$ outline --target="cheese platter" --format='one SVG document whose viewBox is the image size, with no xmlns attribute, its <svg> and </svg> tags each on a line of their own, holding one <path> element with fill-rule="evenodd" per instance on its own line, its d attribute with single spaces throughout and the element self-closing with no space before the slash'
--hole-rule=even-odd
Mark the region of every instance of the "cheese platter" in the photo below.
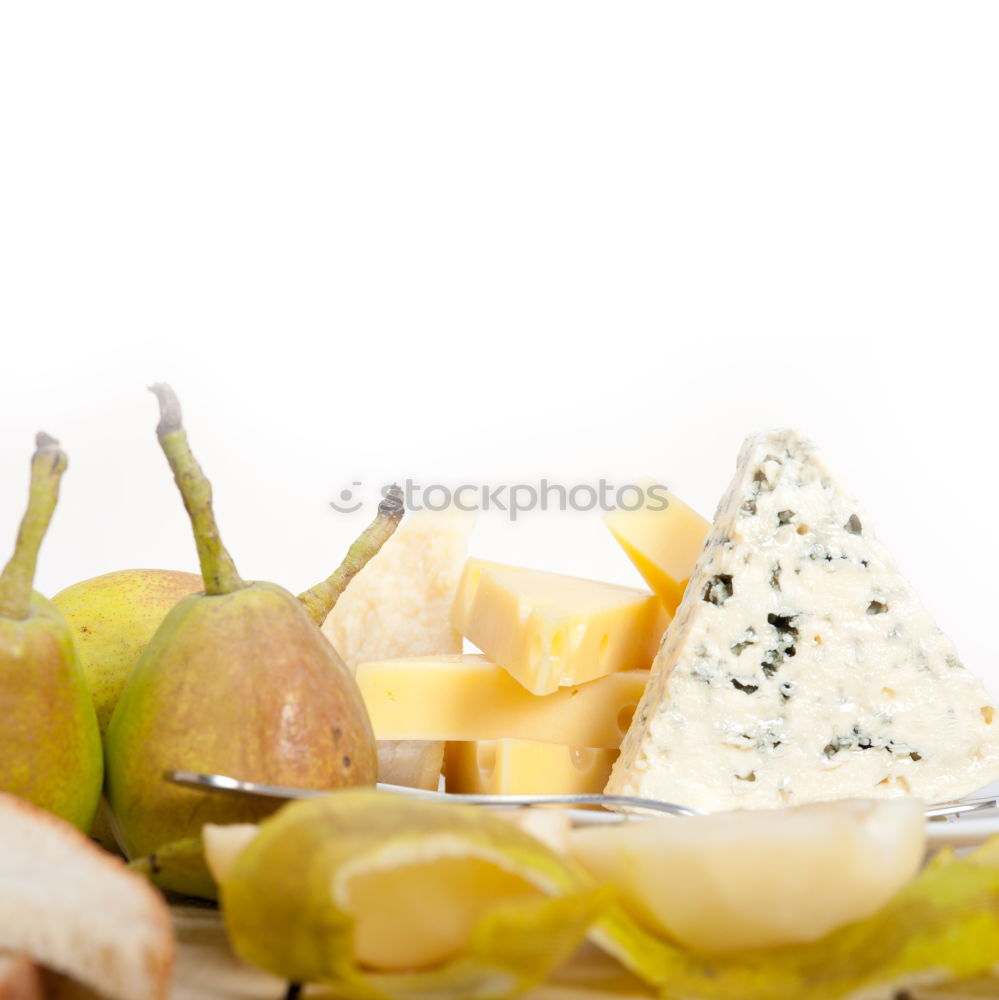
<svg viewBox="0 0 999 1000">
<path fill-rule="evenodd" d="M 65 457 L 51 438 L 39 437 L 29 507 L 12 563 L 0 578 L 0 622 L 18 641 L 8 643 L 6 677 L 56 675 L 27 639 L 44 628 L 58 635 L 80 740 L 75 770 L 48 784 L 35 778 L 67 764 L 37 755 L 37 727 L 9 728 L 0 803 L 8 818 L 0 882 L 19 918 L 0 926 L 0 949 L 111 998 L 334 995 L 374 1000 L 655 995 L 711 999 L 879 996 L 987 976 L 999 962 L 999 768 L 999 708 L 903 577 L 859 506 L 804 435 L 788 429 L 751 435 L 742 446 L 732 481 L 710 522 L 665 488 L 646 483 L 640 507 L 610 513 L 607 526 L 647 586 L 621 586 L 467 555 L 471 521 L 454 513 L 408 515 L 399 488 L 387 488 L 374 518 L 330 576 L 302 594 L 242 578 L 218 531 L 210 485 L 192 453 L 173 390 L 158 384 L 158 437 L 191 521 L 203 574 L 191 580 L 170 571 L 126 571 L 74 585 L 44 606 L 29 596 L 35 556 L 54 506 Z M 136 912 L 133 946 L 118 947 L 119 921 L 91 922 L 63 896 L 57 909 L 66 934 L 47 937 L 48 895 L 20 873 L 24 865 L 112 887 Z M 24 687 L 7 680 L 9 704 L 29 705 Z"/>
</svg>

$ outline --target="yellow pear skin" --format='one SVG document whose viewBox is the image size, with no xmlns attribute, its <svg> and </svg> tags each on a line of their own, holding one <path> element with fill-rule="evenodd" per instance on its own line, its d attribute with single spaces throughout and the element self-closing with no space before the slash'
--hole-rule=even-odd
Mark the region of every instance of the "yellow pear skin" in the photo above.
<svg viewBox="0 0 999 1000">
<path fill-rule="evenodd" d="M 102 737 L 106 732 L 114 707 L 127 678 L 165 616 L 181 598 L 203 589 L 201 576 L 181 571 L 148 569 L 129 569 L 104 574 L 74 584 L 62 590 L 51 599 L 73 630 L 75 643 L 94 703 Z"/>
<path fill-rule="evenodd" d="M 162 780 L 164 771 L 176 769 L 225 774 L 239 779 L 316 789 L 374 784 L 377 766 L 374 738 L 360 692 L 346 667 L 297 598 L 275 584 L 253 583 L 227 594 L 187 596 L 168 614 L 127 681 L 111 719 L 106 739 L 106 791 L 124 850 L 131 859 L 152 854 L 160 847 L 199 834 L 204 823 L 251 822 L 272 812 L 278 803 L 188 790 Z"/>
<path fill-rule="evenodd" d="M 66 459 L 55 440 L 39 434 L 33 462 L 29 504 L 19 532 L 15 552 L 0 576 L 0 790 L 16 794 L 66 819 L 85 832 L 89 827 L 99 798 L 102 774 L 102 754 L 96 716 L 74 646 L 72 632 L 56 608 L 32 589 L 38 551 L 53 512 Z"/>
<path fill-rule="evenodd" d="M 0 736 L 0 789 L 26 799 L 66 819 L 84 832 L 88 830 L 99 799 L 102 776 L 102 754 L 98 729 L 89 694 L 73 644 L 72 632 L 56 609 L 39 594 L 33 595 L 29 617 L 22 621 L 0 620 L 0 717 L 3 721 Z"/>
<path fill-rule="evenodd" d="M 129 569 L 105 574 L 73 584 L 54 596 L 51 601 L 63 614 L 73 631 L 76 646 L 94 705 L 102 739 L 106 732 L 114 707 L 129 674 L 166 614 L 181 598 L 202 588 L 201 576 L 180 571 L 147 569 Z M 109 851 L 118 852 L 118 846 L 109 821 L 106 801 L 101 800 L 89 834 Z"/>
</svg>

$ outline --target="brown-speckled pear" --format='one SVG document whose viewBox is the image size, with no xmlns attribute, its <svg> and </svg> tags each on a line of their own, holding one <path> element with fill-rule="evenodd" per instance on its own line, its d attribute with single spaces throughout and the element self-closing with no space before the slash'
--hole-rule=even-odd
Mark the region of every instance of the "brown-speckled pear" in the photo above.
<svg viewBox="0 0 999 1000">
<path fill-rule="evenodd" d="M 221 773 L 248 780 L 321 789 L 373 784 L 377 773 L 374 738 L 362 697 L 349 672 L 299 599 L 275 584 L 242 581 L 220 538 L 211 505 L 211 487 L 191 453 L 175 396 L 168 386 L 157 385 L 161 416 L 157 432 L 192 522 L 203 575 L 204 592 L 183 598 L 167 615 L 129 677 L 113 713 L 106 738 L 106 791 L 123 849 L 133 858 L 152 854 L 159 848 L 198 835 L 204 822 L 226 823 L 253 820 L 275 808 L 257 801 L 185 789 L 162 780 L 170 768 Z"/>
<path fill-rule="evenodd" d="M 102 736 L 106 731 L 114 707 L 127 678 L 141 654 L 168 612 L 184 597 L 201 590 L 204 583 L 199 575 L 180 571 L 152 569 L 128 569 L 103 574 L 74 584 L 62 590 L 51 599 L 74 631 L 75 644 L 91 691 Z"/>
<path fill-rule="evenodd" d="M 0 790 L 13 793 L 59 815 L 86 832 L 98 802 L 102 776 L 102 755 L 96 716 L 73 643 L 72 631 L 52 604 L 32 591 L 38 552 L 56 504 L 60 479 L 68 463 L 56 440 L 39 433 L 32 465 L 29 505 L 19 531 L 14 553 L 0 577 Z"/>
</svg>

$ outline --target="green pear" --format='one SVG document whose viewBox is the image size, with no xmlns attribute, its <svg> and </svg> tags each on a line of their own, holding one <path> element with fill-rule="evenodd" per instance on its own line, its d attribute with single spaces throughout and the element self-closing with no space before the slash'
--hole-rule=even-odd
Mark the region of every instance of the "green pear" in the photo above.
<svg viewBox="0 0 999 1000">
<path fill-rule="evenodd" d="M 191 790 L 164 781 L 163 772 L 174 769 L 226 774 L 240 779 L 324 790 L 375 783 L 377 764 L 373 731 L 357 684 L 301 600 L 275 584 L 243 581 L 220 538 L 212 507 L 211 487 L 190 451 L 175 395 L 168 386 L 153 386 L 161 404 L 158 435 L 191 520 L 202 570 L 204 591 L 182 599 L 166 616 L 128 678 L 113 713 L 106 736 L 106 790 L 121 845 L 131 859 L 152 855 L 161 848 L 198 836 L 204 823 L 254 822 L 275 809 L 279 803 Z M 190 875 L 174 885 L 165 871 L 160 886 L 190 891 Z M 335 585 L 325 599 L 336 600 Z"/>
<path fill-rule="evenodd" d="M 62 590 L 51 599 L 74 631 L 75 643 L 94 703 L 102 737 L 106 732 L 112 712 L 126 680 L 138 659 L 169 610 L 182 598 L 201 589 L 203 585 L 201 576 L 180 571 L 148 569 L 128 569 L 104 574 L 74 584 Z"/>
<path fill-rule="evenodd" d="M 40 433 L 32 463 L 29 504 L 19 531 L 15 550 L 0 579 L 0 790 L 16 794 L 64 818 L 85 832 L 89 827 L 99 798 L 102 776 L 102 753 L 96 715 L 74 645 L 72 631 L 55 606 L 32 590 L 38 553 L 57 501 L 59 484 L 68 461 L 55 440 Z"/>
<path fill-rule="evenodd" d="M 107 573 L 69 586 L 54 596 L 52 600 L 74 631 L 75 643 L 95 707 L 101 736 L 105 735 L 113 710 L 127 677 L 168 611 L 182 598 L 202 587 L 201 576 L 172 570 L 133 569 Z M 109 851 L 116 852 L 118 848 L 109 819 L 106 801 L 102 797 L 89 834 Z"/>
</svg>

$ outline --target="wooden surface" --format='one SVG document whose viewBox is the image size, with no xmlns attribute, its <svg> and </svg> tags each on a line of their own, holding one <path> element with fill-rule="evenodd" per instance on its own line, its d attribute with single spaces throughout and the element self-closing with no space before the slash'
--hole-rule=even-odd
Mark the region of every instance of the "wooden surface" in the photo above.
<svg viewBox="0 0 999 1000">
<path fill-rule="evenodd" d="M 228 944 L 218 910 L 193 906 L 176 906 L 174 912 L 179 944 L 178 963 L 171 1000 L 283 1000 L 287 986 L 286 982 L 247 966 L 234 956 Z M 567 966 L 554 975 L 546 985 L 523 995 L 524 1000 L 621 1000 L 625 998 L 645 998 L 654 996 L 610 958 L 588 946 L 583 948 Z M 982 979 L 970 982 L 923 990 L 913 990 L 905 995 L 912 1000 L 980 1000 L 985 997 L 999 998 L 999 979 Z M 320 986 L 304 990 L 303 997 L 319 999 L 325 994 Z"/>
<path fill-rule="evenodd" d="M 287 987 L 286 982 L 248 966 L 233 955 L 227 941 L 219 912 L 215 909 L 176 905 L 173 909 L 179 942 L 178 960 L 171 1000 L 283 1000 Z M 613 960 L 591 947 L 586 947 L 546 985 L 523 995 L 526 1000 L 620 1000 L 624 998 L 647 998 L 654 995 Z M 320 986 L 304 990 L 303 996 L 320 999 L 324 992 Z"/>
</svg>

